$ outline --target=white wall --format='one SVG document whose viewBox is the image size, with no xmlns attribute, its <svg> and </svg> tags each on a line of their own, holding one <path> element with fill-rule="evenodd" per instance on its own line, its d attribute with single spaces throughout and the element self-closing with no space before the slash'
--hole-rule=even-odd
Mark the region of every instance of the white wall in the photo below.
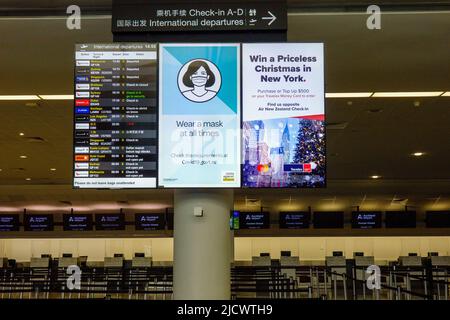
<svg viewBox="0 0 450 320">
<path fill-rule="evenodd" d="M 279 258 L 281 251 L 291 251 L 293 255 L 299 255 L 301 259 L 309 261 L 322 260 L 333 251 L 343 251 L 347 257 L 352 257 L 354 251 L 361 251 L 368 255 L 373 255 L 378 260 L 395 260 L 402 255 L 406 255 L 410 252 L 415 252 L 425 257 L 429 251 L 435 251 L 442 255 L 450 255 L 450 237 L 300 237 L 242 237 L 235 239 L 235 261 L 250 261 L 252 256 L 258 255 L 262 252 L 269 252 L 273 258 Z M 50 253 L 54 257 L 60 256 L 64 253 L 71 253 L 75 256 L 88 256 L 89 261 L 103 261 L 104 256 L 111 256 L 115 253 L 123 253 L 128 260 L 137 252 L 143 252 L 148 256 L 152 256 L 154 261 L 173 261 L 173 238 L 119 238 L 115 239 L 97 238 L 84 238 L 82 239 L 0 239 L 0 257 L 7 257 L 19 261 L 29 261 L 31 257 L 37 257 L 44 253 Z"/>
</svg>

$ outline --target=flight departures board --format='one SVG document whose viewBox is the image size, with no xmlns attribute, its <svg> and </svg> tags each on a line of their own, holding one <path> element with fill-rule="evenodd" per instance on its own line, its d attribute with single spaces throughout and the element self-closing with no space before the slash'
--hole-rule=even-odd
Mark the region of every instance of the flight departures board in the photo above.
<svg viewBox="0 0 450 320">
<path fill-rule="evenodd" d="M 76 44 L 74 84 L 74 154 L 73 187 L 78 188 L 156 188 L 157 163 L 157 45 L 145 43 L 118 43 L 114 44 Z"/>
</svg>

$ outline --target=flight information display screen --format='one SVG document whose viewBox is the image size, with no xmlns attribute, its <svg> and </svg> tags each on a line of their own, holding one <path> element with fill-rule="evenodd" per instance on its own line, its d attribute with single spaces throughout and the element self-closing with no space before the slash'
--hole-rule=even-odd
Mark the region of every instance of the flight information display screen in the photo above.
<svg viewBox="0 0 450 320">
<path fill-rule="evenodd" d="M 416 212 L 414 211 L 387 211 L 386 213 L 385 222 L 386 228 L 415 228 L 416 226 Z"/>
<path fill-rule="evenodd" d="M 429 228 L 450 228 L 450 211 L 427 211 L 426 214 L 426 227 Z"/>
<path fill-rule="evenodd" d="M 239 229 L 269 229 L 270 227 L 270 213 L 268 212 L 239 212 Z"/>
<path fill-rule="evenodd" d="M 166 221 L 165 217 L 165 213 L 141 213 L 135 215 L 135 229 L 138 230 L 144 231 L 163 230 L 165 229 Z"/>
<path fill-rule="evenodd" d="M 49 214 L 27 214 L 25 215 L 24 216 L 24 230 L 27 231 L 53 231 L 54 227 L 53 220 L 53 215 Z"/>
<path fill-rule="evenodd" d="M 356 212 L 352 212 L 352 228 L 357 229 L 368 229 L 381 228 L 382 226 L 382 216 L 381 212 L 364 212 L 360 211 Z"/>
<path fill-rule="evenodd" d="M 342 212 L 314 212 L 313 221 L 314 228 L 316 228 L 320 229 L 321 228 L 326 229 L 331 228 L 329 229 L 338 228 L 343 228 L 344 226 L 344 213 Z"/>
<path fill-rule="evenodd" d="M 74 135 L 74 163 L 73 184 L 74 188 L 155 188 L 157 172 L 157 45 L 148 43 L 118 43 L 114 44 L 76 44 L 75 63 Z"/>
<path fill-rule="evenodd" d="M 17 214 L 0 214 L 0 231 L 5 231 L 3 232 L 12 231 L 19 231 L 20 226 L 19 219 L 19 215 Z"/>
<path fill-rule="evenodd" d="M 279 215 L 279 225 L 280 229 L 305 229 L 309 228 L 311 217 L 311 216 L 310 212 L 306 211 L 304 212 L 280 212 Z"/>
<path fill-rule="evenodd" d="M 95 216 L 95 224 L 96 230 L 102 231 L 106 231 L 125 230 L 125 219 L 124 214 L 98 214 L 96 215 Z"/>
<path fill-rule="evenodd" d="M 63 230 L 66 231 L 92 231 L 93 229 L 93 221 L 92 214 L 64 214 L 63 217 Z"/>
</svg>

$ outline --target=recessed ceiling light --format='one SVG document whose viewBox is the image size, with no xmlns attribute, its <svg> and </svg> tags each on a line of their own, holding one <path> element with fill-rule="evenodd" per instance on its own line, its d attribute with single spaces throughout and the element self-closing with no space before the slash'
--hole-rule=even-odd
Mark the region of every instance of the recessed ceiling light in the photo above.
<svg viewBox="0 0 450 320">
<path fill-rule="evenodd" d="M 18 134 L 21 136 L 22 136 L 26 135 L 22 132 Z"/>
<path fill-rule="evenodd" d="M 36 95 L 0 95 L 0 100 L 39 100 L 40 98 Z"/>
<path fill-rule="evenodd" d="M 44 100 L 73 100 L 74 98 L 74 96 L 72 95 L 39 95 L 40 98 Z"/>
<path fill-rule="evenodd" d="M 21 159 L 25 159 L 28 157 L 25 155 L 21 155 L 20 157 Z"/>
<path fill-rule="evenodd" d="M 364 98 L 371 97 L 373 93 L 374 92 L 348 92 L 346 93 L 326 93 L 326 98 Z"/>
<path fill-rule="evenodd" d="M 375 92 L 372 97 L 437 97 L 442 95 L 444 91 L 432 91 L 428 92 Z"/>
<path fill-rule="evenodd" d="M 382 177 L 378 175 L 377 175 L 373 175 L 372 174 L 371 179 L 378 179 Z"/>
<path fill-rule="evenodd" d="M 50 171 L 56 171 L 56 168 L 50 168 Z"/>
<path fill-rule="evenodd" d="M 27 178 L 24 180 L 28 181 L 31 181 L 31 178 Z"/>
<path fill-rule="evenodd" d="M 422 152 L 415 152 L 411 154 L 414 155 L 412 156 L 418 157 L 422 156 L 426 153 Z"/>
</svg>

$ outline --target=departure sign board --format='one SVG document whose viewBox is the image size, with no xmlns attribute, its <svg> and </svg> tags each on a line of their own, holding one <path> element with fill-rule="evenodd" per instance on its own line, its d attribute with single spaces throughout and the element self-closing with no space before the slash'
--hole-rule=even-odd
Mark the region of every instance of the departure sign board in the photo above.
<svg viewBox="0 0 450 320">
<path fill-rule="evenodd" d="M 75 65 L 74 141 L 74 165 L 73 184 L 75 188 L 156 188 L 157 162 L 157 55 L 156 44 L 117 43 L 115 44 L 76 44 Z"/>
</svg>

